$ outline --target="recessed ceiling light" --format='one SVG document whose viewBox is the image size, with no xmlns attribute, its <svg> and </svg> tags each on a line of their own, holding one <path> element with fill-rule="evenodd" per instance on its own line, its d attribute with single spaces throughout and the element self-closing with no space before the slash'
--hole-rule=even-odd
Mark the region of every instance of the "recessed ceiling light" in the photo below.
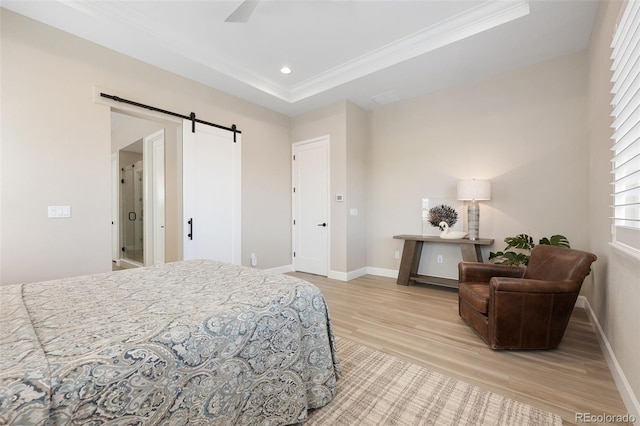
<svg viewBox="0 0 640 426">
<path fill-rule="evenodd" d="M 283 66 L 280 70 L 281 73 L 284 74 L 289 74 L 293 71 L 287 66 Z"/>
</svg>

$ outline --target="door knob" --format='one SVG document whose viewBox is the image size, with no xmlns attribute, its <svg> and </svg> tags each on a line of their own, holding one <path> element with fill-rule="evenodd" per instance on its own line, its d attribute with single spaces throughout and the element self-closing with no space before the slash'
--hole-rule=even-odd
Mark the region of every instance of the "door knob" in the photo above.
<svg viewBox="0 0 640 426">
<path fill-rule="evenodd" d="M 320 223 L 322 224 L 317 224 L 317 226 L 326 227 L 327 227 L 327 223 Z"/>
</svg>

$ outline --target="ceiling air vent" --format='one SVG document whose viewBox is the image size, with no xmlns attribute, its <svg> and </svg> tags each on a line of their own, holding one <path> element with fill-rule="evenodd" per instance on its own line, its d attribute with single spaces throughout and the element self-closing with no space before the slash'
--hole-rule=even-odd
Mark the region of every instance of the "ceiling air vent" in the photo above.
<svg viewBox="0 0 640 426">
<path fill-rule="evenodd" d="M 373 101 L 381 105 L 386 105 L 397 101 L 401 99 L 400 98 L 399 96 L 396 92 L 392 90 L 372 97 L 371 98 Z"/>
</svg>

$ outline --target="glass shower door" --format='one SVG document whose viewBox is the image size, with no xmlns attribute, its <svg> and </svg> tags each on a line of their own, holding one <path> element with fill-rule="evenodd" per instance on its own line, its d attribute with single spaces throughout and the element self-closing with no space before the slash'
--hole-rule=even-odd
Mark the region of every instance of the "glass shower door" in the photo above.
<svg viewBox="0 0 640 426">
<path fill-rule="evenodd" d="M 143 187 L 142 162 L 139 161 L 134 164 L 122 168 L 121 192 L 122 200 L 122 214 L 121 223 L 123 224 L 122 237 L 122 244 L 123 258 L 133 261 L 140 264 L 144 264 L 144 248 L 143 243 L 144 239 L 143 230 L 144 226 L 143 217 Z"/>
</svg>

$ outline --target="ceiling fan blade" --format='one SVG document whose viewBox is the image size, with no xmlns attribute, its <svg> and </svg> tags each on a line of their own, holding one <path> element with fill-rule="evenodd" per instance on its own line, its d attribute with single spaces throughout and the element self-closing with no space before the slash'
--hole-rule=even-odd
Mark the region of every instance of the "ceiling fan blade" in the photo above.
<svg viewBox="0 0 640 426">
<path fill-rule="evenodd" d="M 225 22 L 229 22 L 242 23 L 247 22 L 250 17 L 255 9 L 257 5 L 259 0 L 244 0 L 236 9 L 236 10 L 229 15 L 225 21 Z"/>
</svg>

